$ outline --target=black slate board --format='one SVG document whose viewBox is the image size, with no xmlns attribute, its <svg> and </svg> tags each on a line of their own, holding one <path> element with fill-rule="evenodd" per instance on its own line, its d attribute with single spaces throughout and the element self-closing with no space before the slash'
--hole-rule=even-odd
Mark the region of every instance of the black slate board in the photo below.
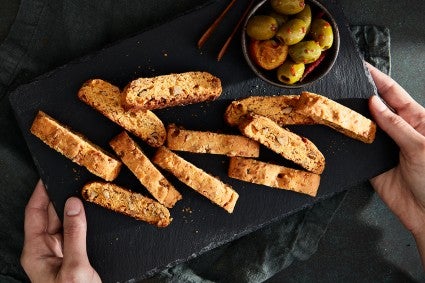
<svg viewBox="0 0 425 283">
<path fill-rule="evenodd" d="M 10 96 L 12 106 L 36 165 L 59 214 L 63 214 L 64 201 L 70 196 L 79 194 L 82 185 L 97 178 L 49 148 L 29 133 L 29 129 L 37 111 L 42 110 L 73 129 L 82 133 L 91 140 L 109 151 L 108 141 L 120 132 L 120 128 L 78 100 L 76 93 L 84 81 L 91 78 L 101 78 L 122 87 L 128 82 L 138 77 L 195 70 L 208 71 L 222 78 L 223 94 L 218 101 L 155 111 L 165 124 L 173 122 L 190 129 L 217 131 L 232 133 L 237 132 L 225 125 L 222 116 L 225 108 L 231 100 L 248 96 L 298 93 L 302 90 L 287 90 L 269 86 L 254 76 L 243 58 L 238 37 L 232 44 L 221 62 L 214 60 L 219 48 L 234 26 L 246 4 L 243 0 L 232 10 L 202 50 L 196 49 L 196 41 L 213 19 L 223 8 L 225 3 L 217 2 L 135 36 L 124 40 L 91 55 L 70 63 L 39 78 L 30 84 L 19 87 Z M 166 267 L 188 259 L 252 231 L 378 174 L 394 166 L 397 161 L 396 146 L 386 135 L 379 131 L 375 143 L 368 145 L 351 139 L 323 126 L 299 126 L 290 128 L 313 141 L 327 158 L 327 166 L 323 174 L 318 196 L 314 198 L 300 194 L 253 185 L 227 178 L 227 157 L 179 153 L 183 157 L 234 187 L 241 196 L 233 214 L 229 214 L 180 183 L 174 177 L 166 174 L 183 195 L 183 199 L 170 211 L 174 219 L 169 227 L 162 230 L 85 202 L 88 224 L 88 252 L 91 262 L 105 282 L 112 282 L 143 278 Z M 369 80 L 350 34 L 341 9 L 335 0 L 321 1 L 335 17 L 339 24 L 341 40 L 340 53 L 333 69 L 319 82 L 305 89 L 328 96 L 369 117 L 366 98 L 375 93 L 375 88 Z M 125 167 L 115 182 L 147 195 L 146 191 Z M 260 159 L 286 165 L 295 166 L 263 148 Z M 141 142 L 141 146 L 150 156 L 153 150 Z"/>
</svg>

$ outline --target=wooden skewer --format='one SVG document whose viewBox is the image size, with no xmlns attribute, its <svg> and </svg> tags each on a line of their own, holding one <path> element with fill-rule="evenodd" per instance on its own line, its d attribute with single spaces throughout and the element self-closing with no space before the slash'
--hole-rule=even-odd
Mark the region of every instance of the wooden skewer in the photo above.
<svg viewBox="0 0 425 283">
<path fill-rule="evenodd" d="M 217 57 L 217 61 L 220 61 L 222 58 L 234 36 L 235 35 L 246 16 L 251 9 L 252 5 L 254 4 L 255 0 L 251 0 L 248 5 L 243 14 L 236 25 L 232 32 L 222 47 Z"/>
<path fill-rule="evenodd" d="M 197 48 L 202 48 L 203 45 L 208 39 L 221 21 L 230 9 L 235 3 L 238 0 L 231 0 L 229 4 L 227 6 L 213 23 L 206 31 L 199 40 L 197 46 L 199 47 Z"/>
</svg>

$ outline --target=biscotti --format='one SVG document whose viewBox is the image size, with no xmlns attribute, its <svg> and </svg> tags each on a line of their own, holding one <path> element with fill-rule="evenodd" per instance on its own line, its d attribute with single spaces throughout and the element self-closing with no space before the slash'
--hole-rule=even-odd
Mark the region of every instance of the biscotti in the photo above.
<svg viewBox="0 0 425 283">
<path fill-rule="evenodd" d="M 298 103 L 299 95 L 282 95 L 280 96 L 255 96 L 233 101 L 226 109 L 224 116 L 225 121 L 231 126 L 236 126 L 241 123 L 244 117 L 249 114 L 258 114 L 269 118 L 281 126 L 288 125 L 292 125 L 313 124 L 313 119 L 296 112 L 294 110 Z"/>
<path fill-rule="evenodd" d="M 173 186 L 152 163 L 135 141 L 124 131 L 111 140 L 109 144 L 122 161 L 146 188 L 157 201 L 169 208 L 173 207 L 177 201 L 183 197 L 181 195 Z"/>
<path fill-rule="evenodd" d="M 124 89 L 122 95 L 122 104 L 126 109 L 139 110 L 151 110 L 180 105 L 184 105 L 206 101 L 213 100 L 220 96 L 222 88 L 220 79 L 207 72 L 195 72 L 176 73 L 147 78 L 139 78 L 130 82 Z"/>
<path fill-rule="evenodd" d="M 320 175 L 300 170 L 293 169 L 278 165 L 264 162 L 249 158 L 235 157 L 231 157 L 229 165 L 228 174 L 229 177 L 244 181 L 276 188 L 294 191 L 312 196 L 316 196 L 320 183 Z"/>
<path fill-rule="evenodd" d="M 315 145 L 309 140 L 281 127 L 269 118 L 258 115 L 250 115 L 239 126 L 239 128 L 243 134 L 259 142 L 265 146 L 279 154 L 285 158 L 294 162 L 307 170 L 320 175 L 323 171 L 325 166 L 325 159 L 323 155 Z"/>
<path fill-rule="evenodd" d="M 180 157 L 162 145 L 157 151 L 153 158 L 153 162 L 174 175 L 181 181 L 219 206 L 225 209 L 227 212 L 232 213 L 239 196 L 237 192 L 233 190 L 231 186 L 224 183 L 218 179 L 210 175 L 198 167 Z"/>
<path fill-rule="evenodd" d="M 374 122 L 355 111 L 330 99 L 320 95 L 308 92 L 302 92 L 295 111 L 298 113 L 312 118 L 316 123 L 328 126 L 350 137 L 361 141 L 365 143 L 371 143 L 375 140 L 376 126 Z"/>
<path fill-rule="evenodd" d="M 53 149 L 65 156 L 77 164 L 86 168 L 91 173 L 108 181 L 114 180 L 117 176 L 121 167 L 121 162 L 113 157 L 101 148 L 88 140 L 83 136 L 73 131 L 48 115 L 40 110 L 36 116 L 32 124 L 30 131 L 42 141 Z"/>
<path fill-rule="evenodd" d="M 85 200 L 96 204 L 111 210 L 160 227 L 165 227 L 169 225 L 172 219 L 171 219 L 169 210 L 164 206 L 156 201 L 144 196 L 121 187 L 112 183 L 96 182 L 92 182 L 85 185 L 82 189 L 82 195 Z"/>
<path fill-rule="evenodd" d="M 121 105 L 121 94 L 119 88 L 107 82 L 100 79 L 93 79 L 84 83 L 78 93 L 78 98 L 114 122 L 143 140 L 150 145 L 154 147 L 159 147 L 164 143 L 166 136 L 165 128 L 161 120 L 151 111 L 141 111 L 134 113 L 126 112 Z"/>
<path fill-rule="evenodd" d="M 172 150 L 193 152 L 194 153 L 201 153 L 218 154 L 230 156 L 259 157 L 260 144 L 255 141 L 244 136 L 238 135 L 223 134 L 219 133 L 187 130 L 180 128 L 173 124 L 170 124 L 167 128 L 167 135 L 166 144 L 168 148 Z"/>
</svg>

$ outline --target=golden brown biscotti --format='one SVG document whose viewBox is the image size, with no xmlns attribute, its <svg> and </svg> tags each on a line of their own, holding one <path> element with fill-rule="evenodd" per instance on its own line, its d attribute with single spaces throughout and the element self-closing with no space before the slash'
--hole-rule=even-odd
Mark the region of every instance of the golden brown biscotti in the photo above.
<svg viewBox="0 0 425 283">
<path fill-rule="evenodd" d="M 122 104 L 125 109 L 146 110 L 160 109 L 173 106 L 190 104 L 205 101 L 213 100 L 220 96 L 222 88 L 220 79 L 207 72 L 193 71 L 195 72 L 176 73 L 147 78 L 139 78 L 129 83 L 124 89 L 122 95 Z"/>
<path fill-rule="evenodd" d="M 244 136 L 238 135 L 223 134 L 219 133 L 187 130 L 182 128 L 180 128 L 173 124 L 170 124 L 167 128 L 167 136 L 166 143 L 168 148 L 172 150 L 193 152 L 194 153 L 201 153 L 218 154 L 230 156 L 258 157 L 260 145 L 255 141 Z"/>
<path fill-rule="evenodd" d="M 277 123 L 266 117 L 258 115 L 252 115 L 239 125 L 239 128 L 243 134 L 255 140 L 289 160 L 293 161 L 307 170 L 320 175 L 323 171 L 325 166 L 325 159 L 323 155 L 313 143 L 309 140 L 281 127 Z"/>
<path fill-rule="evenodd" d="M 135 141 L 124 131 L 110 141 L 110 145 L 115 152 L 121 159 L 122 161 L 147 189 L 157 201 L 169 208 L 172 208 L 178 200 L 182 198 L 181 194 L 173 186 L 152 163 Z"/>
<path fill-rule="evenodd" d="M 276 188 L 294 191 L 312 196 L 316 196 L 320 183 L 320 175 L 300 170 L 293 169 L 278 165 L 264 162 L 249 158 L 235 157 L 231 157 L 230 160 L 228 172 L 229 177 L 244 181 Z"/>
<path fill-rule="evenodd" d="M 165 147 L 163 146 L 159 148 L 153 158 L 153 162 L 174 175 L 181 181 L 219 206 L 225 209 L 227 212 L 232 213 L 239 196 L 237 192 L 233 190 L 231 186 L 226 184 L 197 167 L 191 163 L 185 160 Z"/>
<path fill-rule="evenodd" d="M 172 220 L 168 209 L 158 202 L 142 195 L 131 191 L 112 183 L 98 182 L 91 182 L 82 187 L 82 195 L 85 200 L 96 204 L 111 210 L 160 227 L 165 227 L 169 225 Z"/>
<path fill-rule="evenodd" d="M 328 126 L 350 137 L 361 141 L 365 143 L 371 143 L 374 141 L 376 132 L 376 124 L 372 121 L 359 113 L 353 110 L 330 99 L 320 95 L 308 92 L 302 92 L 296 110 L 297 113 L 311 117 L 316 123 Z"/>
<path fill-rule="evenodd" d="M 299 95 L 282 95 L 278 96 L 254 96 L 234 101 L 226 109 L 224 117 L 225 121 L 231 126 L 236 126 L 241 123 L 244 117 L 249 114 L 258 114 L 269 118 L 281 126 L 288 125 L 313 124 L 313 120 L 310 118 L 295 112 L 295 108 L 298 102 Z"/>
<path fill-rule="evenodd" d="M 113 157 L 103 149 L 89 141 L 88 139 L 63 125 L 42 111 L 39 111 L 36 116 L 29 131 L 50 147 L 68 158 L 77 164 L 86 168 L 95 175 L 109 181 L 115 180 L 121 168 L 121 162 Z"/>
<path fill-rule="evenodd" d="M 114 122 L 140 138 L 153 147 L 159 147 L 164 143 L 166 136 L 165 128 L 161 120 L 151 111 L 142 111 L 135 113 L 126 112 L 121 105 L 120 98 L 121 94 L 119 88 L 107 82 L 100 79 L 93 79 L 84 83 L 78 93 L 78 98 Z"/>
</svg>

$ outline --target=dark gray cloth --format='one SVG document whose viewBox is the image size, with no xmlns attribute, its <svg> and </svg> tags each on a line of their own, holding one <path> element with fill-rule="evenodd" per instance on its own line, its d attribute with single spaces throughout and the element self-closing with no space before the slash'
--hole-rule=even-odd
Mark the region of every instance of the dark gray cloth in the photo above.
<svg viewBox="0 0 425 283">
<path fill-rule="evenodd" d="M 0 171 L 2 178 L 0 178 L 0 243 L 0 282 L 22 282 L 28 279 L 20 266 L 19 261 L 23 240 L 23 228 L 24 208 L 38 179 L 38 175 L 9 105 L 7 93 L 19 85 L 28 82 L 37 76 L 74 59 L 103 47 L 110 43 L 184 13 L 208 2 L 196 0 L 173 1 L 169 0 L 131 1 L 45 0 L 23 0 L 9 34 L 0 47 Z M 267 279 L 296 260 L 304 260 L 313 254 L 332 217 L 344 198 L 344 191 L 310 208 L 303 210 L 226 245 L 206 253 L 190 261 L 163 271 L 146 282 L 260 282 Z"/>
</svg>

